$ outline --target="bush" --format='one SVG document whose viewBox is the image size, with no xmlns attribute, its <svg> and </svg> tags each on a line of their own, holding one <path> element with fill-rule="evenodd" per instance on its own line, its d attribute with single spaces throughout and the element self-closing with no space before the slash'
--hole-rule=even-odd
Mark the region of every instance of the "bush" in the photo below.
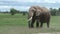
<svg viewBox="0 0 60 34">
<path fill-rule="evenodd" d="M 17 11 L 13 8 L 11 8 L 10 11 L 11 15 L 14 15 Z"/>
</svg>

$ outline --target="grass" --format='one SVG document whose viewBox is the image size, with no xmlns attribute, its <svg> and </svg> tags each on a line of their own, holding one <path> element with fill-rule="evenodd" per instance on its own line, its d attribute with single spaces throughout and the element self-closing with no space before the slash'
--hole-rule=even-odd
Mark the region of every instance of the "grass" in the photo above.
<svg viewBox="0 0 60 34">
<path fill-rule="evenodd" d="M 51 16 L 50 24 L 50 28 L 47 28 L 46 24 L 44 24 L 43 28 L 33 28 L 29 29 L 28 26 L 28 22 L 27 15 L 23 16 L 22 14 L 14 14 L 16 15 L 4 14 L 0 13 L 0 34 L 28 34 L 41 33 L 46 33 L 51 32 L 49 33 L 56 32 L 60 32 L 60 16 Z"/>
<path fill-rule="evenodd" d="M 27 23 L 26 19 L 27 21 L 26 16 L 24 16 L 21 14 L 12 15 L 8 14 L 0 14 L 0 24 L 3 25 L 26 25 L 27 24 L 26 21 Z"/>
</svg>

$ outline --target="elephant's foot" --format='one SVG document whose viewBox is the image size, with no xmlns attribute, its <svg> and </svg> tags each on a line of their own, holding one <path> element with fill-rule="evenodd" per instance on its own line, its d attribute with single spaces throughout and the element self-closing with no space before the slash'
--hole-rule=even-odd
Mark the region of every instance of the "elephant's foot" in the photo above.
<svg viewBox="0 0 60 34">
<path fill-rule="evenodd" d="M 36 26 L 36 28 L 39 28 L 39 26 Z"/>
<path fill-rule="evenodd" d="M 39 26 L 39 23 L 36 23 L 36 28 L 40 27 Z"/>
<path fill-rule="evenodd" d="M 39 27 L 42 28 L 42 26 Z"/>
<path fill-rule="evenodd" d="M 32 24 L 30 28 L 34 28 L 34 25 L 33 27 Z"/>
<path fill-rule="evenodd" d="M 46 27 L 49 28 L 49 26 Z"/>
</svg>

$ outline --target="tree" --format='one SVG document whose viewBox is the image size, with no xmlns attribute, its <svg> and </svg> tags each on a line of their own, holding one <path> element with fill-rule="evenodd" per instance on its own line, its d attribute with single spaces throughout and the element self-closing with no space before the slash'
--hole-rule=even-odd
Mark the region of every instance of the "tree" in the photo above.
<svg viewBox="0 0 60 34">
<path fill-rule="evenodd" d="M 60 8 L 58 10 L 60 13 Z"/>
<path fill-rule="evenodd" d="M 23 12 L 23 16 L 24 15 L 27 13 Z"/>
<path fill-rule="evenodd" d="M 53 16 L 53 10 L 54 9 L 50 8 L 51 15 Z"/>
<path fill-rule="evenodd" d="M 18 11 L 16 9 L 12 8 L 10 10 L 11 15 L 13 15 Z"/>
<path fill-rule="evenodd" d="M 50 8 L 50 11 L 52 16 L 56 16 L 57 9 L 54 9 Z"/>
</svg>

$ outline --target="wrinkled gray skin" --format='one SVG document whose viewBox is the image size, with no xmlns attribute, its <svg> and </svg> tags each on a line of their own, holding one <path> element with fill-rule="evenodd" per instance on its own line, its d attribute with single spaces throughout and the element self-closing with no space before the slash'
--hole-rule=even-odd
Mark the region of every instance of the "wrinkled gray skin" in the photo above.
<svg viewBox="0 0 60 34">
<path fill-rule="evenodd" d="M 47 27 L 49 27 L 50 15 L 50 13 L 48 9 L 44 7 L 35 6 L 31 6 L 28 13 L 28 20 L 29 18 L 28 23 L 29 27 L 35 27 L 33 26 L 35 21 L 36 21 L 36 27 L 39 27 L 39 21 L 41 23 L 40 27 L 44 26 L 43 25 L 43 23 L 47 23 Z"/>
</svg>

